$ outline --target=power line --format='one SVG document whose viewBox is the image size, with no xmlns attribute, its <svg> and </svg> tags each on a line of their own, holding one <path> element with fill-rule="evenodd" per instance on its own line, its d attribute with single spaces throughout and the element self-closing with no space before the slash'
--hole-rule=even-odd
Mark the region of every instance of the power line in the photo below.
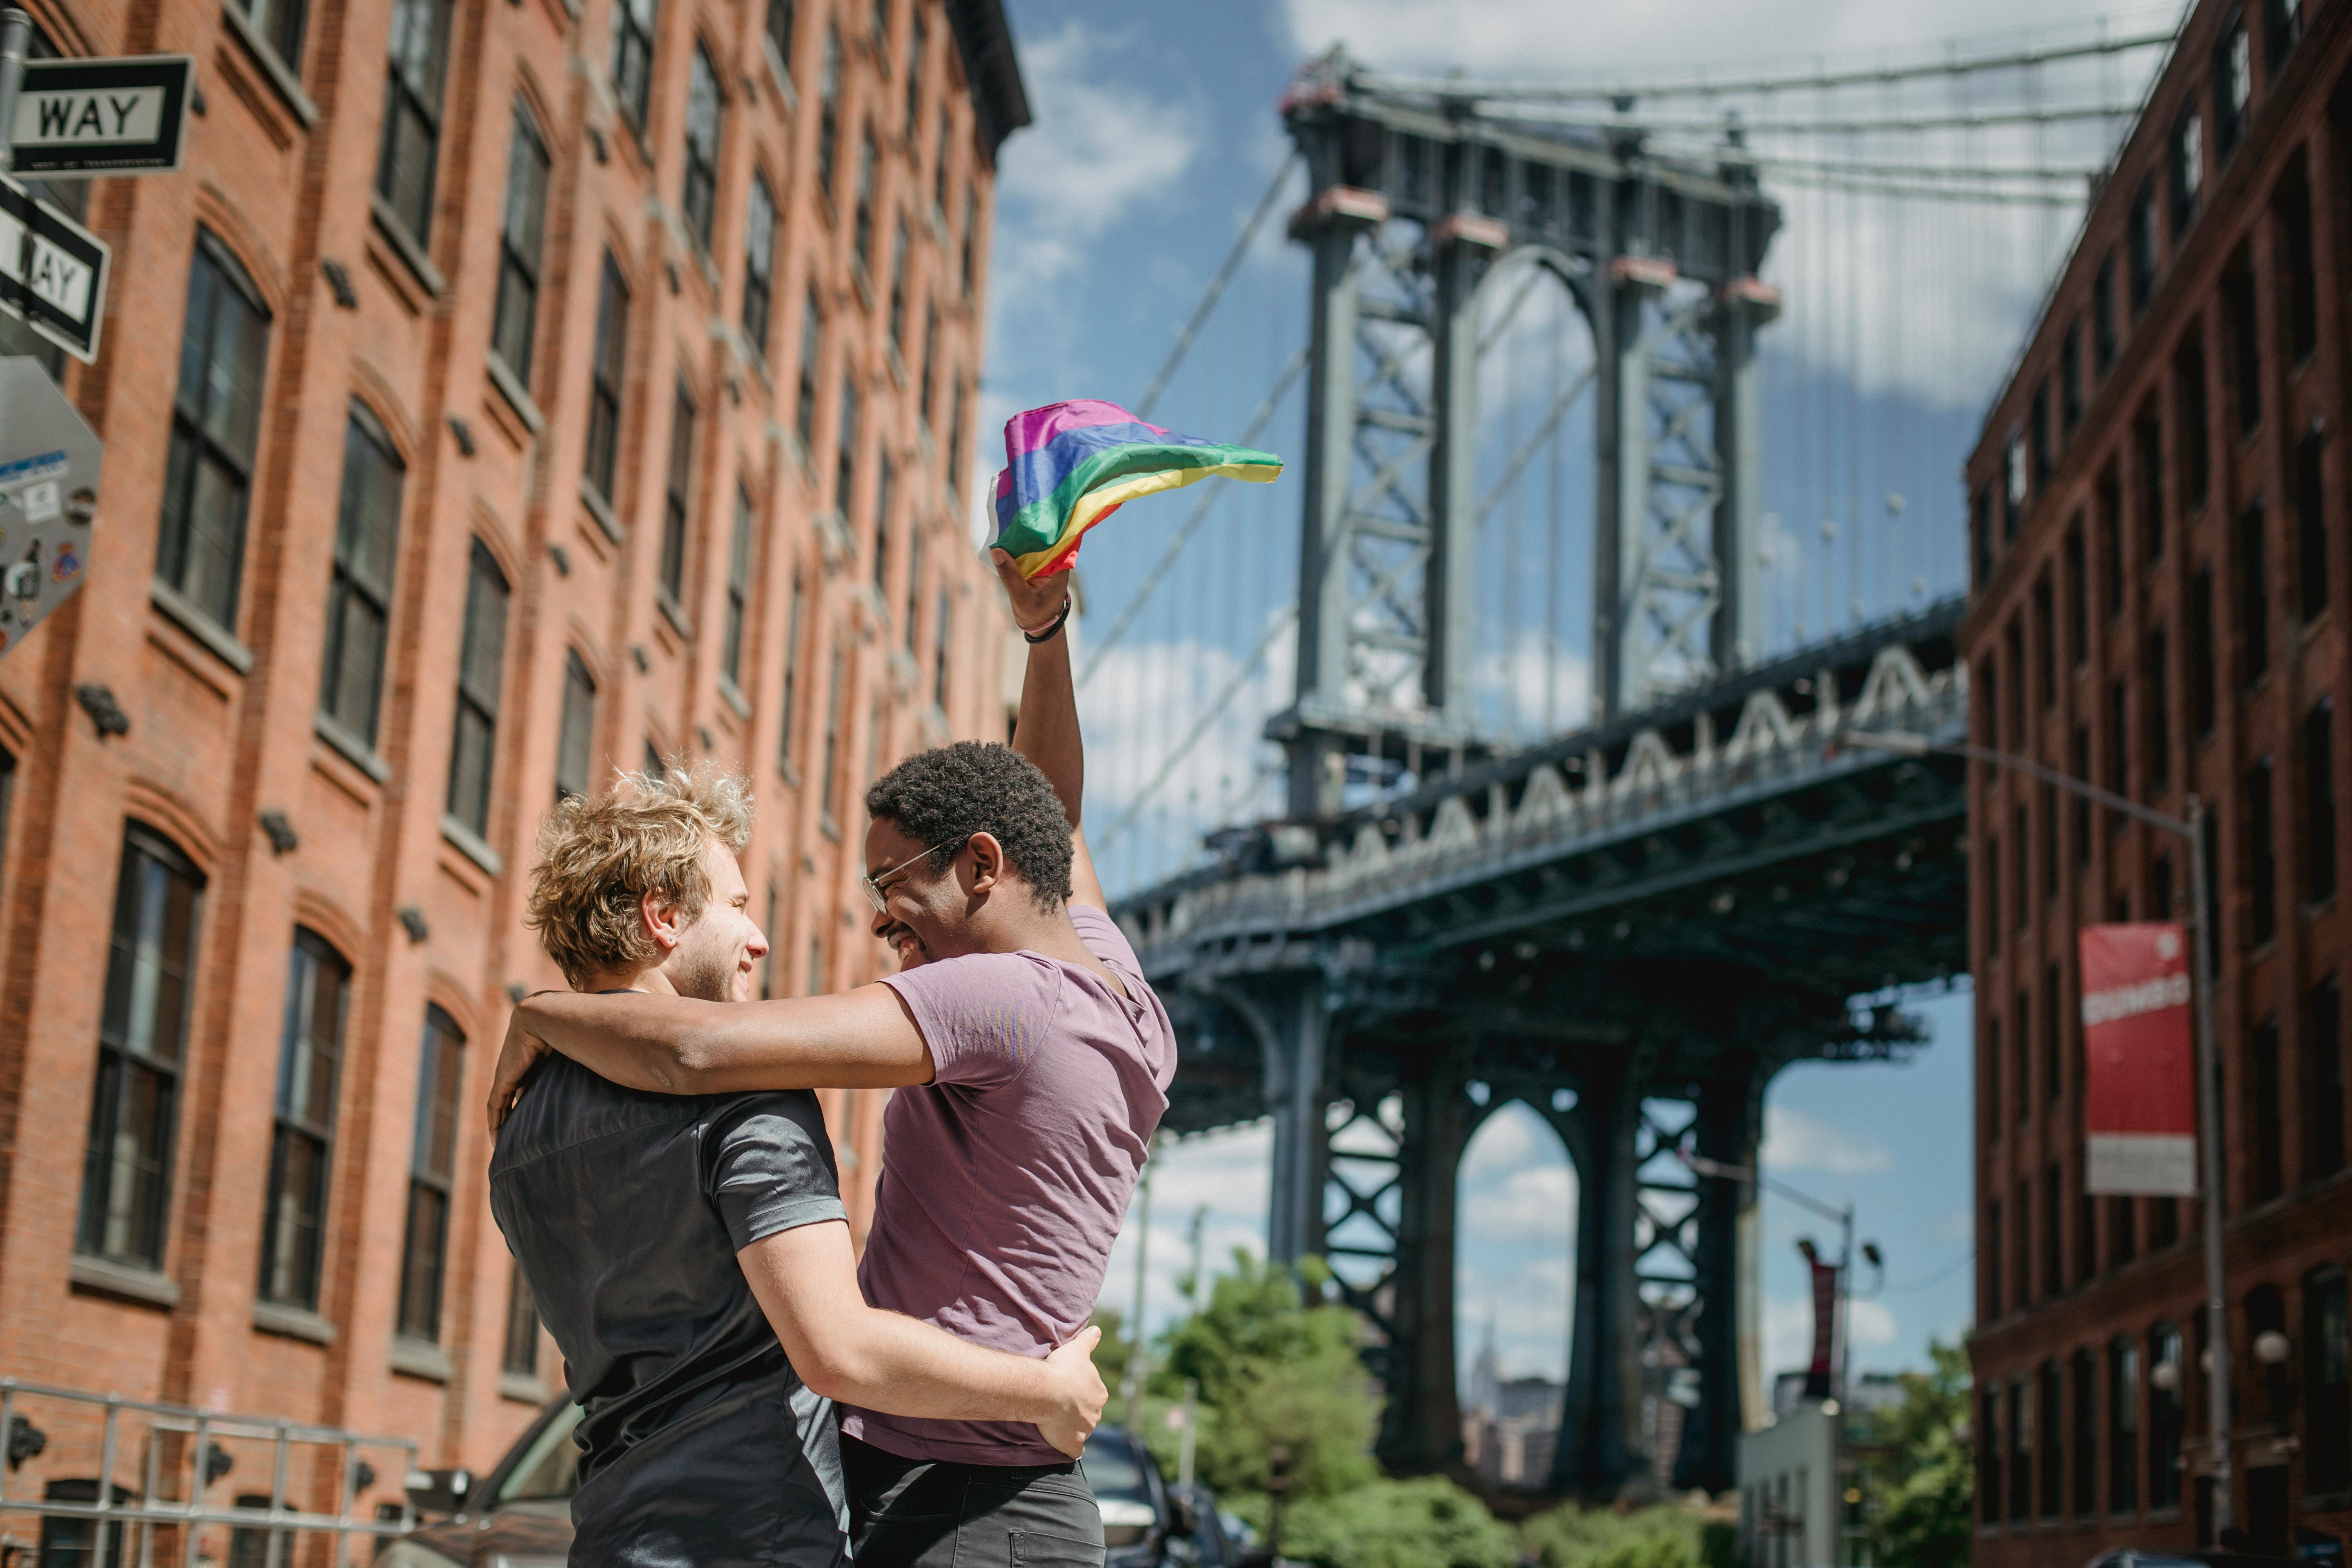
<svg viewBox="0 0 2352 1568">
<path fill-rule="evenodd" d="M 1180 332 L 1167 358 L 1134 409 L 1139 418 L 1148 417 L 1247 254 L 1255 235 L 1274 205 L 1299 156 L 1295 151 L 1277 171 L 1191 316 Z"/>
<path fill-rule="evenodd" d="M 1766 170 L 1793 170 L 1913 178 L 1983 182 L 2011 179 L 2052 183 L 2086 183 L 2105 175 L 2105 166 L 2029 166 L 2021 165 L 1971 167 L 1954 164 L 1797 157 L 1715 147 L 1679 146 L 1654 143 L 1644 149 L 1654 154 L 1697 160 L 1718 159 L 1728 164 L 1745 164 Z"/>
<path fill-rule="evenodd" d="M 1818 175 L 1792 174 L 1777 178 L 1780 184 L 1811 189 L 1873 195 L 2032 207 L 2075 208 L 2087 200 L 2086 194 L 2069 195 L 2045 190 L 2003 190 L 1864 179 L 1846 179 Z"/>
<path fill-rule="evenodd" d="M 2109 102 L 2052 107 L 2013 108 L 1940 114 L 1770 119 L 1694 116 L 1648 116 L 1540 108 L 1512 110 L 1503 117 L 1517 121 L 1605 131 L 1711 135 L 1732 130 L 1759 134 L 1908 132 L 2007 125 L 2037 125 L 2084 121 L 2129 118 L 2140 112 L 2137 103 Z"/>
</svg>

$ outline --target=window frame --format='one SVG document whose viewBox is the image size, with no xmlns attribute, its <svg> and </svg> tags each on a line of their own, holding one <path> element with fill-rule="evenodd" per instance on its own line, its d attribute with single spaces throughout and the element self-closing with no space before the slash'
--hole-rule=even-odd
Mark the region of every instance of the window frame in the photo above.
<svg viewBox="0 0 2352 1568">
<path fill-rule="evenodd" d="M 607 507 L 613 503 L 619 452 L 631 309 L 629 286 L 610 249 L 605 249 L 600 276 L 595 333 L 592 348 L 588 426 L 583 453 L 583 477 Z"/>
<path fill-rule="evenodd" d="M 555 799 L 559 802 L 570 796 L 584 795 L 592 784 L 598 690 L 593 673 L 576 648 L 567 647 L 556 759 Z M 576 758 L 578 786 L 574 788 L 569 775 Z"/>
<path fill-rule="evenodd" d="M 487 837 L 496 766 L 498 721 L 501 705 L 506 627 L 511 603 L 511 587 L 494 553 L 478 535 L 470 540 L 467 588 L 463 619 L 446 811 L 478 837 Z M 478 740 L 479 770 L 475 788 L 461 795 L 468 749 L 469 722 Z M 496 594 L 495 627 L 487 631 L 479 595 Z M 487 648 L 478 644 L 478 635 L 496 637 Z"/>
<path fill-rule="evenodd" d="M 740 318 L 744 337 L 763 364 L 769 358 L 769 341 L 772 327 L 772 303 L 775 250 L 779 220 L 773 195 L 763 171 L 755 169 L 747 198 L 744 285 Z"/>
<path fill-rule="evenodd" d="M 721 671 L 730 684 L 740 689 L 742 645 L 750 599 L 755 505 L 747 485 L 739 476 L 736 497 L 737 505 L 730 539 L 725 610 L 722 623 Z"/>
<path fill-rule="evenodd" d="M 173 401 L 154 575 L 233 636 L 240 607 L 246 530 L 266 412 L 271 314 L 247 269 L 209 228 L 200 225 L 192 258 L 178 379 Z M 245 431 L 217 431 L 213 395 L 224 381 L 250 385 L 250 425 Z M 195 516 L 204 467 L 209 464 L 224 475 L 222 496 L 230 508 L 217 531 Z M 224 311 L 246 311 L 238 341 L 253 350 L 250 365 L 223 371 L 219 351 Z M 191 574 L 200 534 L 218 534 L 219 579 L 210 598 Z M 203 331 L 202 349 L 195 349 L 191 334 Z M 192 383 L 196 404 L 189 407 Z"/>
<path fill-rule="evenodd" d="M 519 96 L 514 100 L 509 142 L 509 163 L 500 225 L 499 273 L 494 300 L 491 348 L 519 384 L 529 390 L 534 365 L 538 307 L 544 255 L 544 216 L 547 191 L 551 180 L 551 154 L 527 100 Z M 528 176 L 527 189 L 518 176 Z"/>
<path fill-rule="evenodd" d="M 320 714 L 373 749 L 382 714 L 384 676 L 392 656 L 392 610 L 397 585 L 406 465 L 382 424 L 362 401 L 350 403 L 338 521 L 328 589 L 326 640 L 322 656 L 319 707 Z M 378 497 L 383 536 L 382 581 L 371 580 L 359 531 L 369 527 L 368 500 L 359 493 L 362 464 L 391 477 L 391 493 L 387 508 Z M 354 606 L 373 613 L 377 621 L 371 671 L 355 678 L 353 661 L 369 651 L 354 643 Z"/>
<path fill-rule="evenodd" d="M 454 1207 L 456 1157 L 464 1085 L 463 1068 L 466 1037 L 452 1017 L 437 1005 L 428 1004 L 422 1030 L 416 1108 L 414 1121 L 395 1333 L 407 1339 L 438 1344 L 446 1290 L 449 1219 Z M 420 1220 L 430 1220 L 430 1245 L 421 1245 Z"/>
<path fill-rule="evenodd" d="M 658 0 L 617 0 L 612 10 L 612 36 L 608 64 L 608 78 L 615 100 L 628 127 L 643 142 L 649 106 L 658 16 Z"/>
<path fill-rule="evenodd" d="M 446 106 L 446 70 L 455 0 L 394 0 L 391 40 L 387 54 L 385 96 L 374 192 L 421 249 L 429 247 L 436 191 L 437 161 Z M 414 184 L 404 187 L 398 177 L 420 145 L 423 153 Z M 416 30 L 421 14 L 429 31 L 423 41 L 424 56 L 418 58 Z M 404 130 L 414 133 L 404 146 Z"/>
<path fill-rule="evenodd" d="M 711 250 L 715 226 L 719 157 L 727 100 L 721 79 L 705 45 L 698 38 L 689 60 L 688 89 L 685 119 L 680 212 L 687 230 L 706 256 Z"/>
<path fill-rule="evenodd" d="M 336 1141 L 336 1114 L 349 1016 L 352 966 L 327 939 L 307 927 L 297 927 L 290 952 L 276 1096 L 273 1102 L 271 1149 L 258 1258 L 257 1300 L 273 1305 L 316 1313 L 320 1303 Z M 284 1229 L 290 1184 L 298 1179 L 288 1166 L 298 1143 L 310 1148 L 308 1196 L 312 1223 L 308 1232 L 290 1235 Z M 307 1064 L 295 1054 L 304 1048 L 325 1061 L 324 1117 L 289 1103 L 308 1086 Z M 324 1044 L 307 1031 L 306 1018 L 316 1021 L 316 981 L 322 974 L 334 979 L 333 1032 Z M 291 1290 L 280 1290 L 290 1276 Z"/>
<path fill-rule="evenodd" d="M 682 375 L 675 381 L 672 421 L 665 480 L 663 525 L 657 565 L 656 588 L 672 609 L 684 616 L 685 581 L 690 541 L 694 468 L 699 412 L 690 388 Z"/>
</svg>

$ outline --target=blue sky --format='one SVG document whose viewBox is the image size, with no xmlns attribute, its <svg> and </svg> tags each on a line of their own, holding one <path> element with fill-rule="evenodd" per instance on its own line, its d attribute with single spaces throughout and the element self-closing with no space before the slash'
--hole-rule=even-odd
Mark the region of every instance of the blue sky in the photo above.
<svg viewBox="0 0 2352 1568">
<path fill-rule="evenodd" d="M 1192 0 L 1180 7 L 1007 0 L 1037 121 L 1003 149 L 979 463 L 992 477 L 996 425 L 1016 409 L 1076 396 L 1135 404 L 1288 149 L 1274 108 L 1295 68 L 1337 40 L 1382 68 L 1486 75 L 1648 77 L 1918 58 L 1944 47 L 1954 14 L 1937 0 Z M 1889 202 L 1791 187 L 1767 279 L 1784 289 L 1786 313 L 1766 334 L 1767 643 L 1780 647 L 1958 589 L 1963 573 L 1959 466 L 2079 213 Z M 1269 754 L 1256 726 L 1289 697 L 1290 656 L 1273 619 L 1296 591 L 1297 489 L 1226 486 L 1195 542 L 1081 693 L 1090 746 L 1089 826 L 1114 893 L 1144 885 L 1193 858 L 1202 830 L 1270 807 Z M 1929 1336 L 1958 1333 L 1971 1310 L 1969 998 L 1962 988 L 1916 1004 L 1931 1040 L 1907 1065 L 1793 1067 L 1768 1096 L 1767 1170 L 1827 1202 L 1856 1202 L 1861 1230 L 1886 1250 L 1888 1290 L 1854 1315 L 1858 1368 L 1919 1365 Z M 1589 657 L 1588 468 L 1573 418 L 1567 435 L 1506 499 L 1481 540 L 1479 695 L 1483 713 L 1529 734 L 1582 718 Z M 1507 1369 L 1558 1375 L 1564 1360 L 1573 1172 L 1536 1118 L 1507 1113 L 1489 1121 L 1462 1172 L 1461 1341 L 1465 1363 L 1492 1310 Z M 1270 224 L 1152 417 L 1187 434 L 1233 440 L 1306 332 L 1305 266 Z M 1195 1141 L 1161 1155 L 1155 1182 L 1147 1316 L 1157 1325 L 1175 1311 L 1195 1211 L 1209 1258 L 1263 1245 L 1267 1135 L 1262 1126 Z M 1189 493 L 1131 509 L 1088 538 L 1081 669 L 1192 503 Z M 1581 327 L 1539 300 L 1526 329 L 1491 360 L 1481 395 L 1497 442 L 1580 352 Z M 1968 49 L 2169 25 L 2179 7 L 1988 0 L 1969 9 Z M 2095 123 L 2057 131 L 1812 148 L 1839 155 L 2095 166 L 2116 127 Z M 1805 1283 L 1793 1240 L 1829 1228 L 1781 1199 L 1765 1200 L 1767 1363 L 1791 1366 L 1807 1342 Z M 2135 100 L 2155 58 L 2095 59 L 2041 84 L 2055 101 Z M 1104 1293 L 1107 1305 L 1129 1305 L 1138 1222 L 1132 1214 Z M 1297 458 L 1300 415 L 1294 393 L 1255 442 Z M 1171 764 L 1173 737 L 1203 714 L 1202 742 Z M 1675 53 L 1691 37 L 1708 40 L 1703 59 Z"/>
</svg>

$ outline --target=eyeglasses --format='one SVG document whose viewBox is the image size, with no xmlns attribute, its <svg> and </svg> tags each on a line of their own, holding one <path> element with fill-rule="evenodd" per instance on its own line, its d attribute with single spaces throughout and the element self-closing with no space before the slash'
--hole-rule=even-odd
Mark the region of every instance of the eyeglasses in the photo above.
<svg viewBox="0 0 2352 1568">
<path fill-rule="evenodd" d="M 876 913 L 887 913 L 886 897 L 883 889 L 884 883 L 896 879 L 940 848 L 954 845 L 960 848 L 972 835 L 967 834 L 943 841 L 928 848 L 885 872 L 878 879 L 871 876 L 860 877 L 861 883 Z"/>
</svg>

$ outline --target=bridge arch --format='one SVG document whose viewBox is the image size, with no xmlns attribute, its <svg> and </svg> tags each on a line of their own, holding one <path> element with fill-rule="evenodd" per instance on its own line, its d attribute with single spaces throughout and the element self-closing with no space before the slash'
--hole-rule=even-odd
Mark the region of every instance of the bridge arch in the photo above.
<svg viewBox="0 0 2352 1568">
<path fill-rule="evenodd" d="M 1580 1198 L 1585 1175 L 1559 1115 L 1532 1089 L 1522 1095 L 1492 1094 L 1464 1146 L 1455 1184 L 1454 1277 L 1458 1401 L 1464 1422 L 1465 1461 L 1491 1488 L 1543 1491 L 1551 1486 L 1570 1367 L 1579 1268 Z"/>
</svg>

